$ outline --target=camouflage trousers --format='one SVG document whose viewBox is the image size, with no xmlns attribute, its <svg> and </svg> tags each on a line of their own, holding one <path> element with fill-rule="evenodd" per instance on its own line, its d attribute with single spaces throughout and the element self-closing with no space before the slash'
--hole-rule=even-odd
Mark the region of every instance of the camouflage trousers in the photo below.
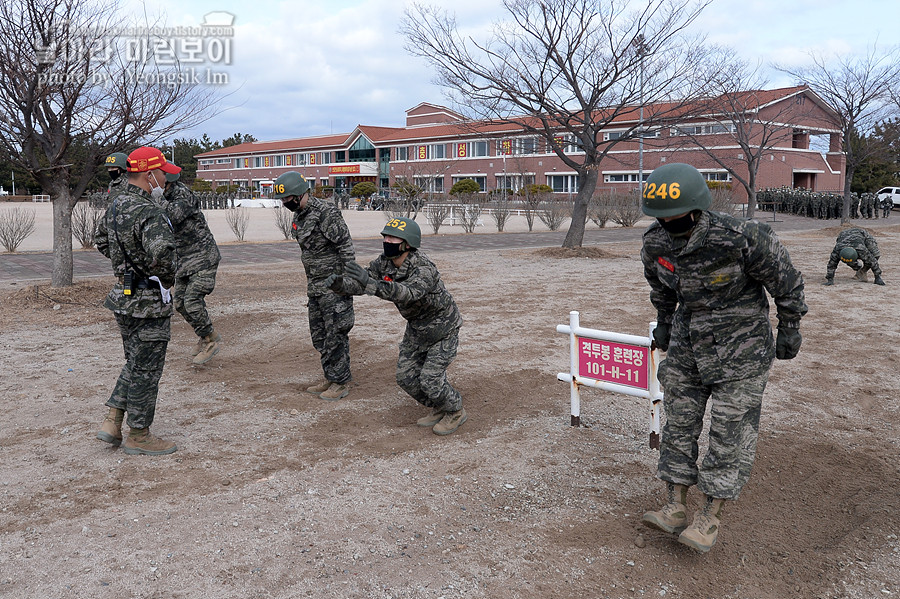
<svg viewBox="0 0 900 599">
<path fill-rule="evenodd" d="M 739 380 L 707 385 L 702 383 L 695 363 L 689 353 L 681 363 L 673 363 L 671 359 L 664 360 L 659 366 L 660 380 L 665 390 L 664 405 L 666 419 L 662 432 L 657 477 L 664 481 L 690 486 L 697 484 L 702 493 L 715 498 L 736 499 L 749 477 L 755 457 L 763 392 L 768 380 L 769 372 Z M 698 441 L 703 428 L 705 410 L 710 403 L 709 447 L 702 463 L 698 469 Z"/>
<path fill-rule="evenodd" d="M 198 337 L 205 337 L 212 332 L 213 326 L 206 307 L 205 297 L 214 291 L 217 270 L 217 266 L 210 269 L 204 270 L 185 276 L 176 276 L 173 292 L 174 309 L 185 318 L 187 323 L 191 326 Z"/>
<path fill-rule="evenodd" d="M 310 332 L 313 345 L 320 354 L 325 380 L 342 384 L 351 380 L 349 333 L 355 322 L 353 306 L 353 297 L 330 293 L 320 296 L 308 297 L 308 313 Z"/>
<path fill-rule="evenodd" d="M 147 428 L 153 423 L 158 393 L 158 386 L 164 367 L 167 345 L 170 338 L 170 317 L 160 318 L 134 318 L 130 316 L 116 313 L 115 317 L 121 333 L 126 361 L 106 406 L 124 410 L 127 414 L 127 425 L 132 428 Z"/>
<path fill-rule="evenodd" d="M 401 388 L 418 402 L 428 407 L 449 412 L 457 411 L 462 408 L 462 396 L 449 382 L 446 375 L 447 369 L 457 355 L 458 343 L 458 329 L 436 342 L 429 342 L 418 337 L 408 326 L 400 345 L 396 376 L 397 383 Z"/>
</svg>

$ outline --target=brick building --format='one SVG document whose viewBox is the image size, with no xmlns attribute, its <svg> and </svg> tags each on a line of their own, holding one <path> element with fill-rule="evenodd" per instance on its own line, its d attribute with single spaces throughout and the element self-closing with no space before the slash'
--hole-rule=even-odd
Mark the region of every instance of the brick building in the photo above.
<svg viewBox="0 0 900 599">
<path fill-rule="evenodd" d="M 430 192 L 447 192 L 457 180 L 472 178 L 486 191 L 503 188 L 516 189 L 529 183 L 546 184 L 559 194 L 576 194 L 578 175 L 547 147 L 546 142 L 515 124 L 471 121 L 445 107 L 424 103 L 406 111 L 405 127 L 358 126 L 349 133 L 242 144 L 199 154 L 197 176 L 218 185 L 236 184 L 255 193 L 266 193 L 274 179 L 288 170 L 298 171 L 315 185 L 348 190 L 358 182 L 369 181 L 385 192 L 398 179 L 412 180 Z M 787 186 L 831 191 L 843 189 L 844 162 L 839 131 L 834 128 L 831 109 L 806 86 L 741 92 L 745 115 L 749 112 L 770 128 L 779 129 L 760 165 L 756 188 Z M 742 154 L 730 116 L 709 108 L 695 116 L 669 120 L 645 131 L 642 142 L 632 138 L 617 143 L 600 165 L 599 189 L 636 189 L 641 163 L 645 178 L 655 167 L 667 162 L 686 162 L 694 165 L 710 180 L 730 182 L 732 178 L 725 168 L 697 146 L 702 143 L 733 168 L 742 168 Z M 613 140 L 638 124 L 638 109 L 615 119 L 602 133 L 604 140 Z M 573 140 L 560 135 L 566 152 L 576 154 L 579 150 Z M 740 185 L 733 184 L 735 202 L 747 197 Z M 654 106 L 646 106 L 646 114 L 653 114 Z"/>
</svg>

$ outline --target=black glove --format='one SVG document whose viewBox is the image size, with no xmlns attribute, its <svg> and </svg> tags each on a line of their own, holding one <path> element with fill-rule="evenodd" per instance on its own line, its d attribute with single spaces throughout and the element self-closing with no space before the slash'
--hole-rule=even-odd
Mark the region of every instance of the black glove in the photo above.
<svg viewBox="0 0 900 599">
<path fill-rule="evenodd" d="M 776 340 L 776 358 L 783 360 L 793 359 L 799 351 L 802 341 L 802 337 L 798 328 L 779 327 Z"/>
<path fill-rule="evenodd" d="M 658 323 L 653 332 L 653 337 L 657 348 L 664 352 L 668 349 L 670 341 L 671 331 L 671 324 Z"/>
<path fill-rule="evenodd" d="M 824 283 L 825 286 L 829 286 L 834 284 L 834 280 L 831 278 L 826 278 L 825 282 Z"/>
<path fill-rule="evenodd" d="M 355 262 L 348 262 L 345 266 L 345 273 L 350 277 L 361 284 L 364 288 L 366 286 L 369 280 L 369 275 L 365 269 Z"/>
<path fill-rule="evenodd" d="M 881 276 L 876 276 L 874 280 L 874 282 L 875 284 L 884 286 L 885 284 Z"/>
<path fill-rule="evenodd" d="M 342 276 L 337 274 L 330 274 L 323 282 L 325 286 L 333 290 L 338 290 L 341 286 Z"/>
</svg>

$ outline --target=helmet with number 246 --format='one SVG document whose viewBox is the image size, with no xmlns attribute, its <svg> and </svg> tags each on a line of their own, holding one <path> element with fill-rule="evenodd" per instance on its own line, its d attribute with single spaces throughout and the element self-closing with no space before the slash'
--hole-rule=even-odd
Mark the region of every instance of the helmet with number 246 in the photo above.
<svg viewBox="0 0 900 599">
<path fill-rule="evenodd" d="M 649 176 L 643 188 L 642 199 L 642 210 L 644 214 L 658 218 L 666 218 L 680 215 L 696 210 L 706 210 L 711 206 L 712 198 L 704 176 L 691 165 L 680 163 L 671 163 L 656 168 Z"/>
</svg>

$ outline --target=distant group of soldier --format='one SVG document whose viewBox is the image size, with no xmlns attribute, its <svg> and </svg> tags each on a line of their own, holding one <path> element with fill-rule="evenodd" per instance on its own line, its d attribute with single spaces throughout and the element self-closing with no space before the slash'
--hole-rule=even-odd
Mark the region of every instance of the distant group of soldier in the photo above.
<svg viewBox="0 0 900 599">
<path fill-rule="evenodd" d="M 814 191 L 803 188 L 779 187 L 781 188 L 767 188 L 757 192 L 757 203 L 761 210 L 770 210 L 818 219 L 837 219 L 842 217 L 843 195 L 834 193 Z M 877 194 L 869 192 L 858 194 L 852 191 L 849 217 L 855 219 L 878 219 L 880 214 L 882 218 L 888 218 L 893 207 L 892 199 L 888 198 L 879 200 Z"/>
</svg>

